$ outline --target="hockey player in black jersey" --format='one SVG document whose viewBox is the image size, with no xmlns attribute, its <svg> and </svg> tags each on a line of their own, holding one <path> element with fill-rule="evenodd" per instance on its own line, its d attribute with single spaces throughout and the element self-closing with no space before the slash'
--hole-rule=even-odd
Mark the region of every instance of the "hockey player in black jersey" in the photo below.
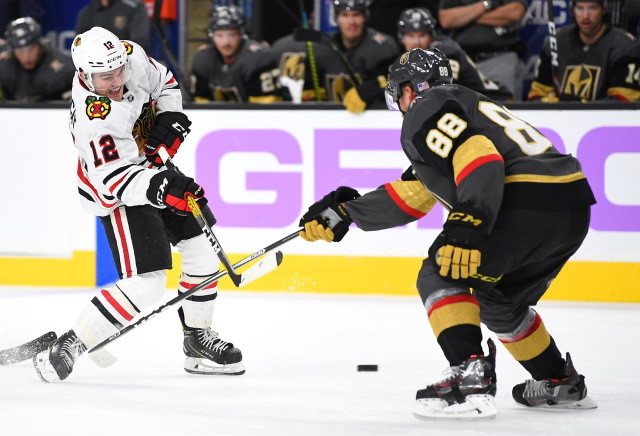
<svg viewBox="0 0 640 436">
<path fill-rule="evenodd" d="M 352 188 L 340 187 L 312 205 L 300 220 L 302 238 L 309 241 L 341 241 L 352 223 L 364 231 L 379 230 L 403 225 L 425 216 L 438 200 L 449 212 L 441 233 L 431 244 L 418 276 L 417 287 L 438 343 L 450 365 L 446 378 L 417 391 L 414 415 L 420 418 L 485 418 L 497 415 L 494 398 L 496 392 L 495 345 L 488 340 L 488 353 L 483 352 L 481 322 L 487 326 L 533 378 L 514 387 L 511 394 L 517 403 L 528 407 L 595 408 L 595 403 L 588 398 L 583 376 L 576 371 L 569 354 L 563 357 L 534 307 L 567 261 L 580 246 L 589 228 L 590 206 L 596 202 L 579 162 L 570 155 L 561 154 L 544 135 L 504 107 L 485 96 L 460 85 L 453 85 L 451 67 L 445 56 L 436 49 L 415 49 L 403 54 L 391 67 L 386 91 L 389 104 L 403 112 L 401 145 L 411 165 L 401 178 L 362 195 Z"/>
<path fill-rule="evenodd" d="M 282 101 L 281 91 L 278 79 L 278 65 L 272 50 L 255 41 L 248 38 L 244 31 L 244 18 L 242 10 L 235 5 L 229 6 L 218 6 L 213 10 L 208 31 L 212 42 L 198 48 L 193 56 L 192 72 L 195 79 L 193 95 L 195 100 L 200 102 L 213 101 L 263 103 Z"/>
<path fill-rule="evenodd" d="M 41 27 L 32 17 L 23 17 L 10 22 L 4 35 L 8 45 L 12 51 L 12 55 L 0 60 L 0 99 L 27 101 L 59 100 L 71 98 L 72 79 L 75 71 L 71 58 L 62 52 L 44 43 L 41 39 Z"/>
<path fill-rule="evenodd" d="M 452 68 L 453 82 L 462 85 L 496 100 L 513 100 L 513 94 L 503 85 L 486 78 L 477 68 L 473 62 L 455 40 L 437 31 L 436 26 L 436 20 L 426 8 L 409 8 L 402 12 L 397 23 L 398 38 L 406 52 L 415 48 L 427 49 L 431 47 L 437 48 L 448 58 Z"/>
<path fill-rule="evenodd" d="M 532 83 L 528 98 L 532 101 L 552 102 L 563 101 L 576 101 L 587 102 L 597 100 L 605 100 L 636 101 L 640 100 L 640 45 L 635 37 L 626 31 L 612 26 L 608 18 L 607 8 L 603 0 L 573 0 L 571 7 L 575 23 L 557 31 L 557 52 L 551 53 L 549 38 L 545 39 L 540 55 L 536 77 Z M 554 74 L 558 85 L 561 89 L 556 89 Z M 557 60 L 557 67 L 552 65 L 553 60 Z"/>
<path fill-rule="evenodd" d="M 338 55 L 327 58 L 326 75 L 326 85 L 330 100 L 342 101 L 347 110 L 353 113 L 358 113 L 368 108 L 376 107 L 384 108 L 384 100 L 382 91 L 386 85 L 386 75 L 389 67 L 398 54 L 398 45 L 392 37 L 366 26 L 370 0 L 334 0 L 335 19 L 339 29 L 330 36 L 336 45 L 340 48 L 357 77 L 358 83 L 353 83 L 354 79 L 350 76 L 348 68 Z"/>
</svg>

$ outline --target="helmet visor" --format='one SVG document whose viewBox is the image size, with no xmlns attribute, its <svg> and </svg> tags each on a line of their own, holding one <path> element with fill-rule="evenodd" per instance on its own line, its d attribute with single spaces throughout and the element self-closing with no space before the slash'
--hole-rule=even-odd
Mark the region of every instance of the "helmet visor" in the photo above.
<svg viewBox="0 0 640 436">
<path fill-rule="evenodd" d="M 95 73 L 92 74 L 92 82 L 96 92 L 105 92 L 113 90 L 123 86 L 131 78 L 131 69 L 128 61 L 120 67 L 110 71 Z"/>
<path fill-rule="evenodd" d="M 397 102 L 398 98 L 397 93 L 392 91 L 389 87 L 385 87 L 385 98 L 386 104 L 389 110 L 394 111 L 398 111 L 400 110 Z"/>
</svg>

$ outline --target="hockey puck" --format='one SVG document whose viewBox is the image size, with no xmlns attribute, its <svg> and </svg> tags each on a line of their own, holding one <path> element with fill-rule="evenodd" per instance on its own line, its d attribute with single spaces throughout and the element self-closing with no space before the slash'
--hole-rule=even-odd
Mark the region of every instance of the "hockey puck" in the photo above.
<svg viewBox="0 0 640 436">
<path fill-rule="evenodd" d="M 360 372 L 374 372 L 378 371 L 378 365 L 368 364 L 359 364 L 361 365 L 357 365 L 357 371 Z"/>
</svg>

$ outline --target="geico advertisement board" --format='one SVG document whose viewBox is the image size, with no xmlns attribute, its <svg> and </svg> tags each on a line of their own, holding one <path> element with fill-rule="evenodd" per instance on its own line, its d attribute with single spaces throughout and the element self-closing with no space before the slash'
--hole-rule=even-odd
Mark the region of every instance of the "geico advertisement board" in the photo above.
<svg viewBox="0 0 640 436">
<path fill-rule="evenodd" d="M 364 192 L 398 178 L 408 165 L 399 143 L 402 119 L 398 112 L 370 111 L 357 115 L 335 110 L 229 110 L 191 109 L 186 112 L 193 122 L 191 132 L 174 160 L 184 173 L 193 175 L 204 188 L 211 207 L 218 220 L 215 231 L 225 250 L 231 253 L 249 253 L 284 236 L 297 228 L 299 218 L 311 203 L 342 184 Z M 6 257 L 40 257 L 49 258 L 72 257 L 74 252 L 95 250 L 95 220 L 80 210 L 75 179 L 77 164 L 76 155 L 68 129 L 68 112 L 61 109 L 2 109 L 0 113 L 5 127 L 0 133 L 3 161 L 0 210 L 2 217 L 0 255 Z M 640 262 L 640 147 L 640 128 L 637 111 L 575 111 L 534 110 L 513 112 L 549 137 L 559 150 L 577 156 L 599 202 L 592 209 L 591 232 L 573 260 L 595 262 Z M 291 242 L 284 248 L 285 254 L 323 256 L 422 258 L 441 227 L 445 211 L 438 205 L 422 220 L 400 228 L 367 233 L 354 228 L 340 244 Z"/>
</svg>

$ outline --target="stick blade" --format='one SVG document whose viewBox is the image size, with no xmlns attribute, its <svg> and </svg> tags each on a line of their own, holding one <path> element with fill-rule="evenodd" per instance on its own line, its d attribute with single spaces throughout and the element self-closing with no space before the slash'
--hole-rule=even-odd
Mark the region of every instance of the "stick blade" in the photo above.
<svg viewBox="0 0 640 436">
<path fill-rule="evenodd" d="M 0 350 L 0 365 L 9 365 L 31 359 L 39 353 L 45 351 L 51 343 L 57 339 L 57 333 L 51 331 L 33 340 L 15 347 L 4 350 Z"/>
<path fill-rule="evenodd" d="M 282 263 L 283 257 L 282 252 L 278 251 L 277 252 L 268 254 L 261 259 L 261 260 L 254 264 L 241 274 L 241 279 L 238 287 L 241 287 L 274 270 Z"/>
<path fill-rule="evenodd" d="M 91 360 L 98 366 L 104 368 L 109 367 L 116 363 L 117 359 L 116 357 L 107 351 L 103 347 L 94 351 L 91 351 L 88 353 Z"/>
<path fill-rule="evenodd" d="M 303 41 L 322 42 L 323 34 L 317 30 L 304 28 L 295 28 L 293 32 L 293 36 L 295 41 Z"/>
</svg>

